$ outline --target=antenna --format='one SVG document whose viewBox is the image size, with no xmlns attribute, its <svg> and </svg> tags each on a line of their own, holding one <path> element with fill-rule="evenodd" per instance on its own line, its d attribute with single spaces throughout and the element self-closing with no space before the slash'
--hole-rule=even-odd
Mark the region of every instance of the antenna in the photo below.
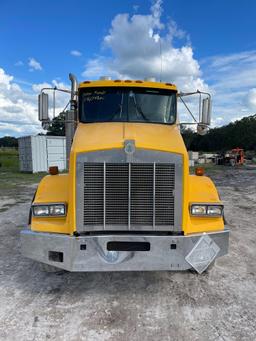
<svg viewBox="0 0 256 341">
<path fill-rule="evenodd" d="M 162 62 L 162 50 L 161 37 L 159 37 L 159 41 L 160 55 L 160 75 L 159 79 L 160 77 L 160 82 L 162 82 L 162 65 L 163 67 Z"/>
</svg>

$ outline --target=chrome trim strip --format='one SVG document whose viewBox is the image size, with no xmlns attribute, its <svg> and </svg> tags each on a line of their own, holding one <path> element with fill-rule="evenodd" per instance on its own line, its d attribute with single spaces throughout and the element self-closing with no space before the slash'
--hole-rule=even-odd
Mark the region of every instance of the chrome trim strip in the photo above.
<svg viewBox="0 0 256 341">
<path fill-rule="evenodd" d="M 131 223 L 130 225 L 131 217 L 131 163 L 129 163 L 128 166 L 128 173 L 129 171 L 128 180 L 128 230 L 132 229 L 131 228 Z"/>
<path fill-rule="evenodd" d="M 104 191 L 103 194 L 103 228 L 105 231 L 106 223 L 106 162 L 104 162 L 103 171 L 103 175 L 104 179 L 103 190 Z"/>
<path fill-rule="evenodd" d="M 153 227 L 154 231 L 156 227 L 155 226 L 155 212 L 156 208 L 155 210 L 156 197 L 155 184 L 156 186 L 155 182 L 156 168 L 156 164 L 154 161 L 153 166 Z"/>
</svg>

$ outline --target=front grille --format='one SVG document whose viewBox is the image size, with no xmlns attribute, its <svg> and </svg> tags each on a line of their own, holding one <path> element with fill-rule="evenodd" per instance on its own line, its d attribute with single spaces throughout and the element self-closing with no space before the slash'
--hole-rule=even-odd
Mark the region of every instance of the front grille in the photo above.
<svg viewBox="0 0 256 341">
<path fill-rule="evenodd" d="M 140 229 L 140 227 L 147 228 L 151 230 L 160 226 L 168 226 L 172 227 L 174 223 L 175 202 L 174 198 L 175 182 L 175 164 L 169 163 L 95 163 L 85 162 L 83 168 L 84 177 L 83 200 L 84 204 L 83 211 L 83 223 L 87 230 L 96 226 L 100 229 L 110 230 L 114 227 L 124 229 Z"/>
</svg>

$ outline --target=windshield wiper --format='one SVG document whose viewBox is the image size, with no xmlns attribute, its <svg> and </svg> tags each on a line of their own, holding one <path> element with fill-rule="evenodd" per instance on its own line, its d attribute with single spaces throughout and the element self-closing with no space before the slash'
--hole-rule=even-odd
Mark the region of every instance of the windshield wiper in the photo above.
<svg viewBox="0 0 256 341">
<path fill-rule="evenodd" d="M 133 100 L 135 107 L 136 111 L 142 116 L 145 121 L 149 121 L 150 120 L 146 117 L 141 108 L 137 103 L 136 99 L 136 95 L 133 93 L 130 97 L 134 98 L 133 99 Z"/>
<path fill-rule="evenodd" d="M 122 93 L 121 103 L 119 104 L 118 108 L 111 117 L 110 119 L 112 122 L 113 118 L 118 114 L 119 111 L 119 114 L 120 120 L 123 112 L 123 106 L 124 94 Z"/>
</svg>

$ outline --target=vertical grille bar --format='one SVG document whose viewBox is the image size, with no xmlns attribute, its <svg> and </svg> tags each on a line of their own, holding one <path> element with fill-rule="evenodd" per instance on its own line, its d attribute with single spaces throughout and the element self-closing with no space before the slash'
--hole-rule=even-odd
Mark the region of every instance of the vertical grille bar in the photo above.
<svg viewBox="0 0 256 341">
<path fill-rule="evenodd" d="M 129 163 L 128 168 L 129 166 L 128 173 L 129 171 L 128 180 L 128 228 L 130 231 L 131 225 L 131 163 Z"/>
<path fill-rule="evenodd" d="M 106 223 L 106 162 L 104 162 L 103 171 L 103 178 L 104 176 L 103 183 L 103 206 L 104 204 L 103 209 L 103 227 L 105 231 Z"/>
<path fill-rule="evenodd" d="M 156 168 L 156 164 L 154 161 L 153 168 L 153 228 L 155 231 L 155 204 L 156 206 L 155 197 L 156 191 L 155 184 Z"/>
</svg>

